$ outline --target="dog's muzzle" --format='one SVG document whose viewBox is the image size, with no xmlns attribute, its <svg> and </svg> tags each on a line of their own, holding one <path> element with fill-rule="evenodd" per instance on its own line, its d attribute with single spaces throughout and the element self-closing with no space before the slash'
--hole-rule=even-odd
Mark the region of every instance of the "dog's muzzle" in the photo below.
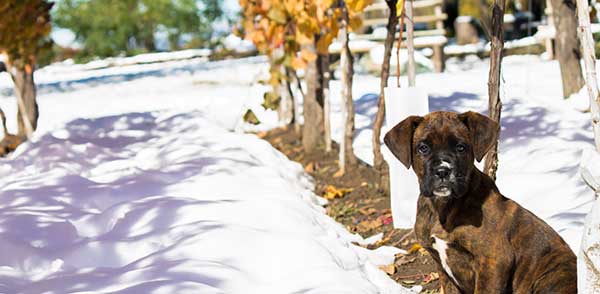
<svg viewBox="0 0 600 294">
<path fill-rule="evenodd" d="M 448 197 L 452 195 L 452 188 L 456 183 L 455 166 L 450 161 L 443 160 L 436 164 L 432 167 L 433 171 L 431 172 L 433 179 L 431 185 L 431 191 L 434 196 L 439 197 Z"/>
</svg>

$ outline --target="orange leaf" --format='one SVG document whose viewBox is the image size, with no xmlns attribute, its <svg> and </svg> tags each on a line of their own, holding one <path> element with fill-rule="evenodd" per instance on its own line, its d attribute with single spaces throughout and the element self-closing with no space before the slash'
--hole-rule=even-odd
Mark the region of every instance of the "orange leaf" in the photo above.
<svg viewBox="0 0 600 294">
<path fill-rule="evenodd" d="M 307 67 L 307 63 L 301 58 L 293 57 L 292 61 L 292 65 L 293 69 L 297 70 L 301 69 L 305 69 Z"/>
<path fill-rule="evenodd" d="M 314 53 L 307 49 L 302 49 L 300 53 L 301 58 L 308 62 L 311 62 L 316 60 L 317 58 L 317 54 Z"/>
</svg>

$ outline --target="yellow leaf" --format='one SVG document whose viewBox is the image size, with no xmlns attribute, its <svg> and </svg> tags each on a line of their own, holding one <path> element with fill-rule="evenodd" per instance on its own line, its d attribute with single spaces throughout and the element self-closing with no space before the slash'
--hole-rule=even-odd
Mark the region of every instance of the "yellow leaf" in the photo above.
<svg viewBox="0 0 600 294">
<path fill-rule="evenodd" d="M 329 49 L 329 47 L 333 40 L 333 36 L 329 34 L 328 35 L 322 36 L 317 43 L 317 51 L 321 54 L 327 54 Z"/>
<path fill-rule="evenodd" d="M 354 15 L 349 18 L 349 30 L 354 32 L 355 31 L 359 30 L 362 26 L 362 17 L 361 19 L 360 15 Z"/>
<path fill-rule="evenodd" d="M 314 42 L 314 38 L 313 34 L 306 34 L 300 31 L 297 31 L 296 34 L 296 40 L 298 44 L 303 45 L 307 44 L 311 44 Z"/>
<path fill-rule="evenodd" d="M 414 253 L 418 251 L 423 247 L 418 243 L 416 243 L 411 246 L 411 247 L 408 251 L 409 255 L 410 254 Z"/>
<path fill-rule="evenodd" d="M 304 69 L 307 67 L 307 63 L 301 58 L 293 57 L 292 64 L 293 69 L 297 70 Z"/>
<path fill-rule="evenodd" d="M 302 49 L 300 53 L 301 58 L 308 62 L 311 62 L 316 60 L 317 58 L 317 54 L 307 49 Z"/>
<path fill-rule="evenodd" d="M 339 189 L 331 185 L 328 185 L 325 190 L 323 197 L 329 200 L 342 197 L 346 194 L 352 191 L 354 189 Z"/>
<path fill-rule="evenodd" d="M 269 11 L 268 11 L 267 15 L 270 19 L 279 24 L 285 24 L 287 23 L 287 19 L 285 11 L 283 6 L 279 5 L 273 5 Z"/>
<path fill-rule="evenodd" d="M 399 17 L 401 16 L 403 12 L 404 4 L 405 0 L 398 0 L 397 5 L 396 3 L 397 16 Z"/>
</svg>

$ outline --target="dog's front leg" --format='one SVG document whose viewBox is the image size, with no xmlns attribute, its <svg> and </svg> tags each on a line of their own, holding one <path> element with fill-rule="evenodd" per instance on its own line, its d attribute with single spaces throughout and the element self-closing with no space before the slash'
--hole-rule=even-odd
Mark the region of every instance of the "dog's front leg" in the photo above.
<svg viewBox="0 0 600 294">
<path fill-rule="evenodd" d="M 499 253 L 498 257 L 492 257 L 482 258 L 479 263 L 479 268 L 476 273 L 475 294 L 494 293 L 492 294 L 501 293 L 509 293 L 510 285 L 508 285 L 508 281 L 510 274 L 510 270 L 512 266 L 512 262 L 510 260 L 501 258 Z"/>
<path fill-rule="evenodd" d="M 439 276 L 441 289 L 441 294 L 461 294 L 461 292 L 448 275 L 441 269 L 437 272 L 439 272 Z"/>
</svg>

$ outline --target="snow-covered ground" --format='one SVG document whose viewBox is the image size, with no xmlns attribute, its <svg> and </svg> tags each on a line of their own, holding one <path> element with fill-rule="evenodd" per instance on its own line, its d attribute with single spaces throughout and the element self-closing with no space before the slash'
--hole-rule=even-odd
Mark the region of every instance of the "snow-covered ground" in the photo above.
<svg viewBox="0 0 600 294">
<path fill-rule="evenodd" d="M 392 263 L 398 249 L 385 246 L 373 252 L 353 244 L 373 242 L 352 234 L 324 213 L 321 200 L 314 195 L 312 181 L 299 164 L 290 161 L 266 142 L 254 136 L 229 131 L 236 125 L 245 96 L 239 88 L 244 82 L 239 80 L 213 86 L 209 79 L 223 69 L 228 75 L 232 69 L 244 72 L 256 67 L 252 62 L 221 63 L 220 68 L 191 75 L 185 73 L 162 77 L 151 76 L 113 83 L 90 83 L 60 80 L 58 84 L 75 82 L 78 88 L 62 91 L 40 85 L 41 128 L 34 141 L 22 146 L 8 159 L 0 160 L 0 289 L 0 293 L 360 293 L 409 293 L 376 267 Z M 39 80 L 44 80 L 45 71 L 40 71 Z M 3 108 L 12 101 L 3 98 Z"/>
<path fill-rule="evenodd" d="M 392 252 L 370 253 L 348 243 L 358 240 L 322 213 L 312 194 L 310 180 L 296 164 L 291 163 L 265 143 L 250 135 L 242 135 L 241 114 L 250 106 L 264 123 L 261 128 L 276 126 L 276 113 L 259 110 L 264 86 L 255 83 L 268 72 L 264 58 L 258 58 L 210 63 L 198 59 L 90 70 L 53 66 L 38 71 L 40 119 L 35 141 L 21 146 L 11 158 L 0 160 L 0 210 L 0 235 L 2 239 L 0 257 L 0 292 L 47 293 L 141 293 L 182 293 L 208 289 L 212 292 L 324 292 L 375 292 L 398 287 L 372 265 L 391 261 Z M 578 253 L 584 217 L 591 207 L 593 195 L 577 173 L 582 150 L 593 145 L 589 115 L 577 111 L 561 98 L 559 69 L 556 62 L 545 62 L 536 57 L 508 57 L 503 65 L 503 94 L 504 106 L 498 184 L 502 192 L 549 222 Z M 487 62 L 469 59 L 465 62 L 450 61 L 447 73 L 418 75 L 417 84 L 428 89 L 432 110 L 485 111 L 487 104 Z M 354 145 L 359 158 L 371 163 L 371 125 L 376 109 L 379 81 L 377 77 L 359 75 L 354 84 L 357 130 Z M 341 139 L 340 86 L 338 80 L 331 84 L 334 138 Z M 0 98 L 0 105 L 9 117 L 9 128 L 14 130 L 15 101 L 11 98 Z M 12 92 L 8 75 L 0 74 L 0 95 L 9 97 Z"/>
</svg>

